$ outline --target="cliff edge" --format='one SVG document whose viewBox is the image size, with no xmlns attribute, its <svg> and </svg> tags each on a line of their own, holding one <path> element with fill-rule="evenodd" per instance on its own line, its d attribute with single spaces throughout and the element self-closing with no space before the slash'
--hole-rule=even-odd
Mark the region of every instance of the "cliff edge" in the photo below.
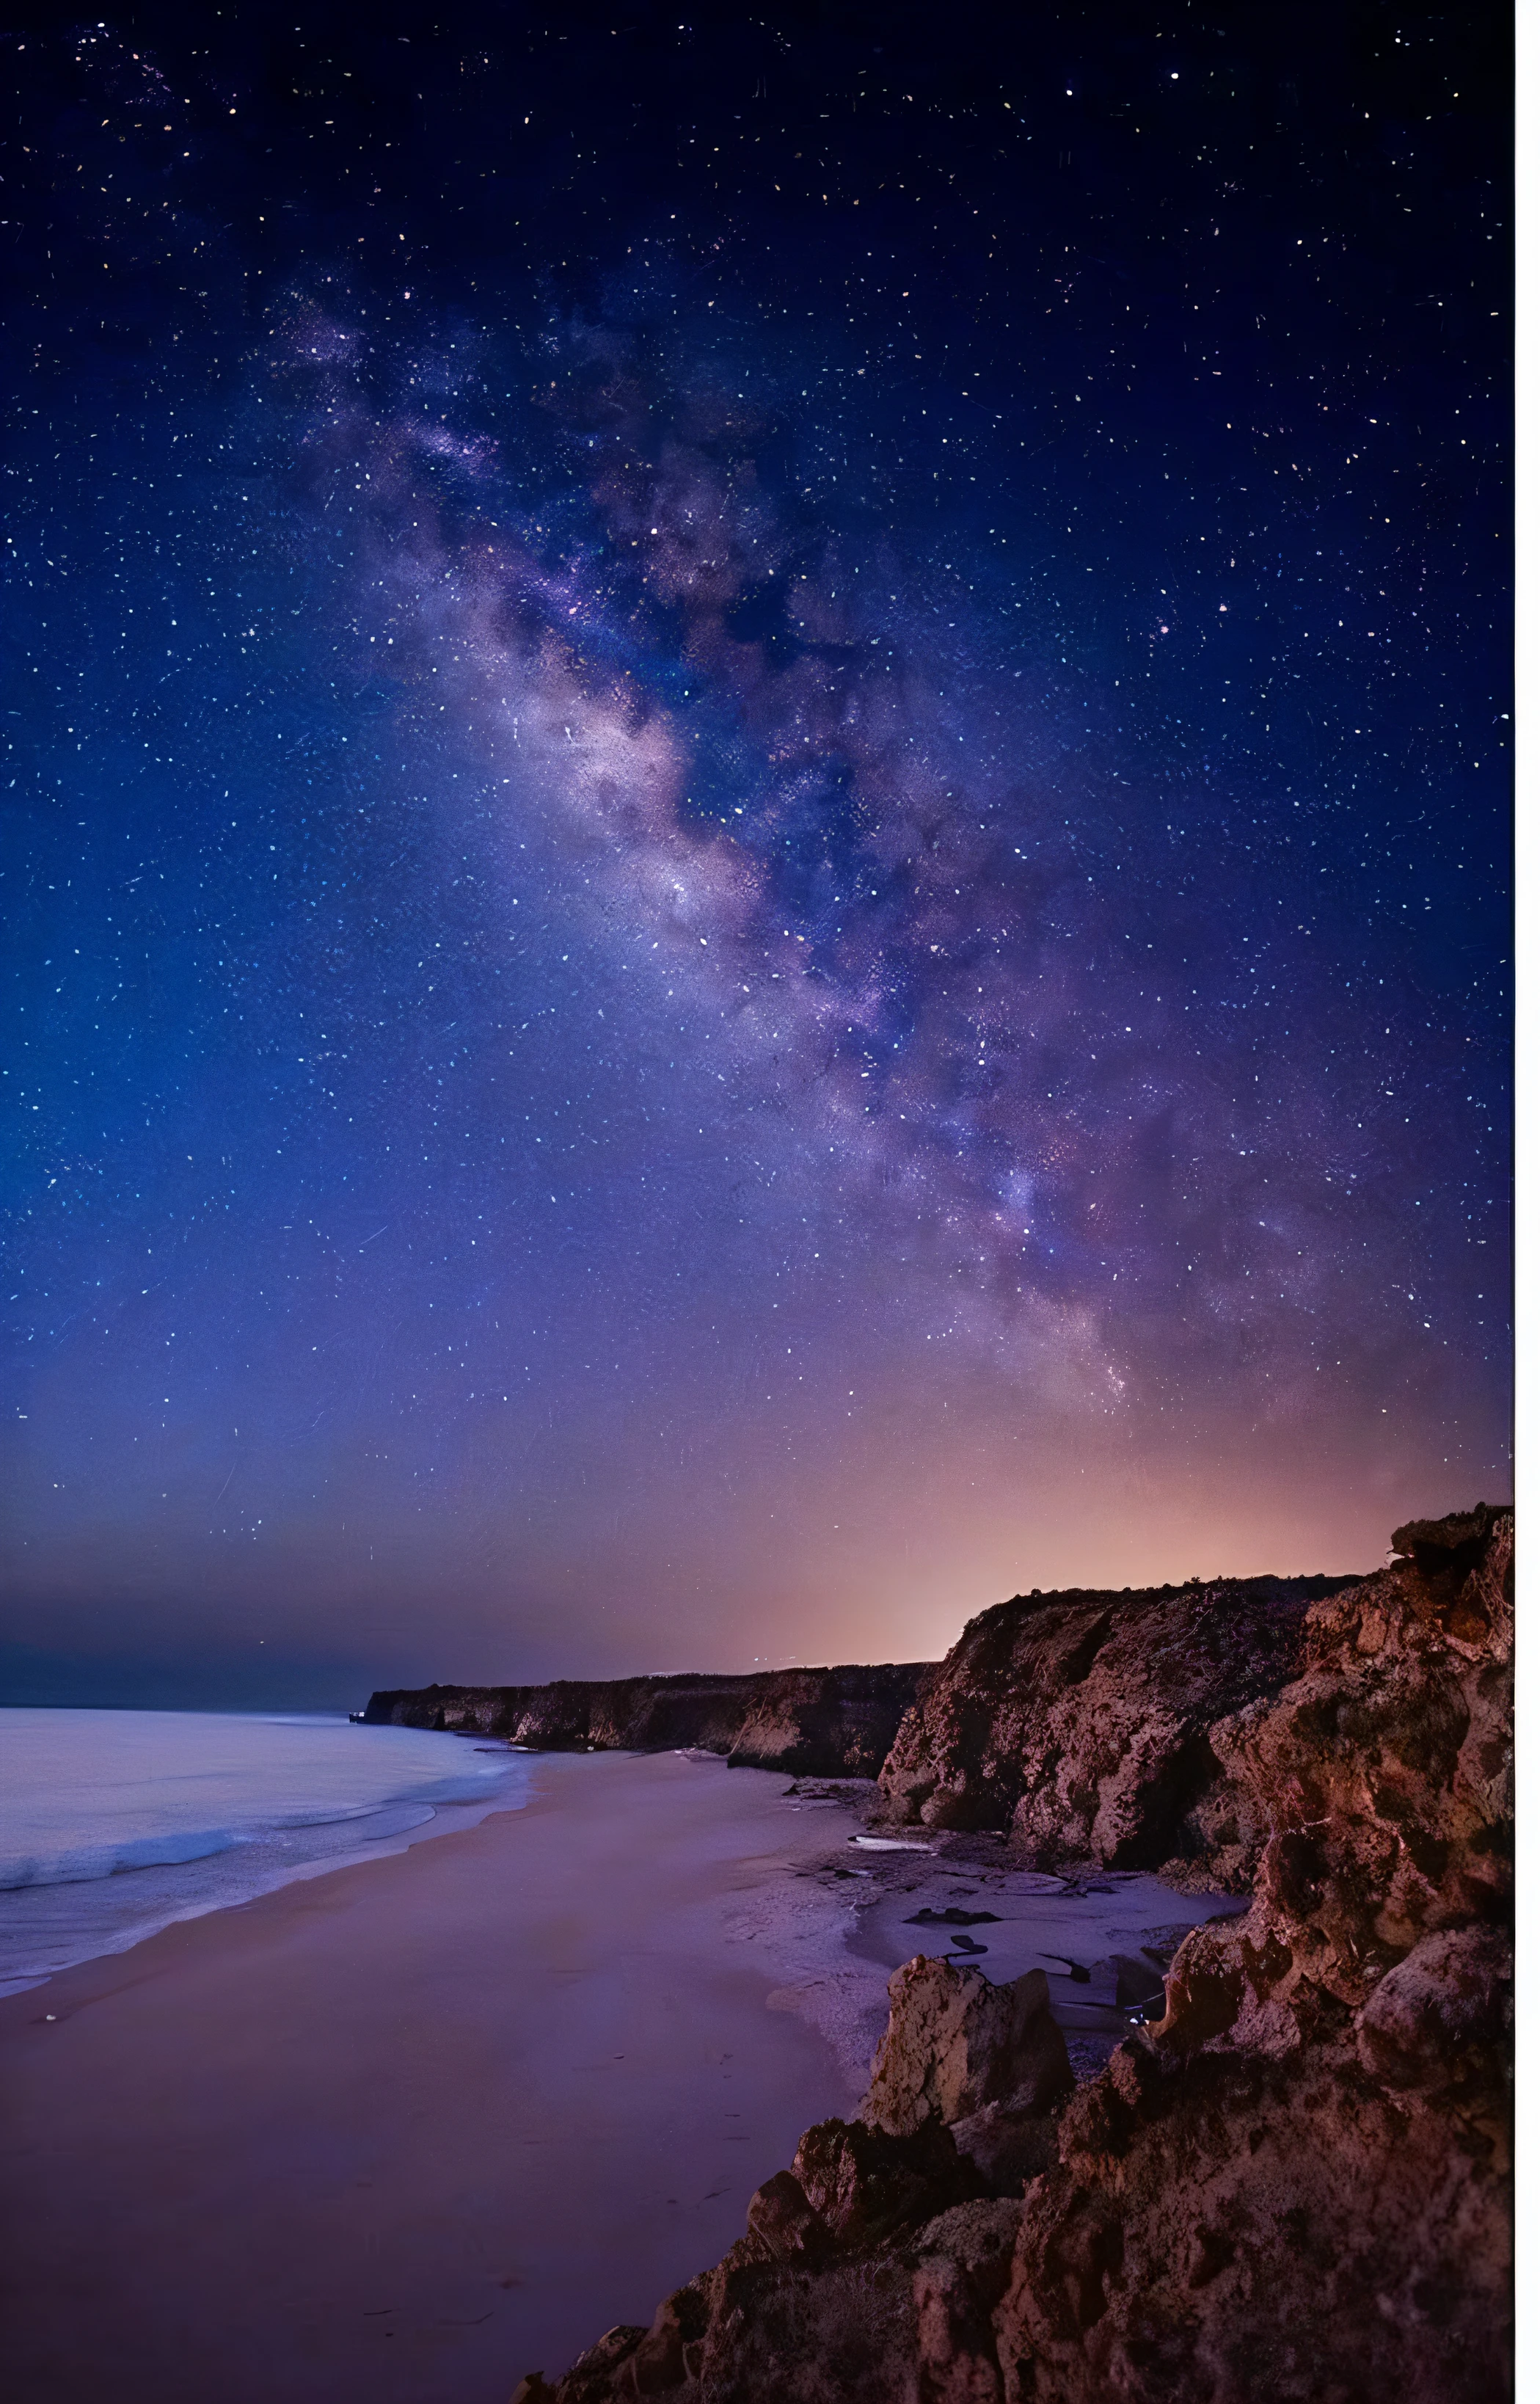
<svg viewBox="0 0 1540 2404">
<path fill-rule="evenodd" d="M 365 1723 L 501 1737 L 532 1749 L 661 1751 L 693 1749 L 725 1754 L 730 1763 L 806 1776 L 875 1778 L 889 1751 L 901 1721 L 934 1664 L 885 1664 L 716 1676 L 689 1674 L 605 1682 L 562 1681 L 541 1685 L 498 1686 L 434 1685 L 419 1690 L 382 1690 L 372 1695 L 362 1717 Z"/>
<path fill-rule="evenodd" d="M 1485 2404 L 1510 2392 L 1513 1514 L 1485 1507 L 1396 1530 L 1392 1567 L 1315 1597 L 1303 1614 L 1294 1676 L 1207 1726 L 1212 1759 L 1262 1842 L 1251 1911 L 1192 1931 L 1170 1965 L 1163 2018 L 1121 2044 L 1105 2071 L 1073 2090 L 1041 1972 L 995 1989 L 974 1970 L 920 1958 L 893 1974 L 889 2026 L 858 2118 L 819 2124 L 749 2203 L 746 2234 L 720 2264 L 664 2301 L 650 2328 L 613 2328 L 554 2384 L 532 2372 L 515 2404 L 602 2404 L 651 2395 L 691 2404 L 1152 2404 L 1199 2397 L 1208 2404 Z"/>
<path fill-rule="evenodd" d="M 1128 1591 L 1064 1591 L 1015 1597 L 973 1619 L 906 1714 L 879 1779 L 884 1806 L 894 1822 L 945 1829 L 1010 1831 L 1015 1853 L 1042 1869 L 1078 1860 L 1117 1869 L 1157 1869 L 1236 1890 L 1250 1882 L 1265 1831 L 1241 1785 L 1216 1756 L 1209 1736 L 1213 1724 L 1244 1706 L 1276 1696 L 1299 1669 L 1309 1608 L 1352 1581 L 1343 1577 L 1260 1577 Z"/>
</svg>

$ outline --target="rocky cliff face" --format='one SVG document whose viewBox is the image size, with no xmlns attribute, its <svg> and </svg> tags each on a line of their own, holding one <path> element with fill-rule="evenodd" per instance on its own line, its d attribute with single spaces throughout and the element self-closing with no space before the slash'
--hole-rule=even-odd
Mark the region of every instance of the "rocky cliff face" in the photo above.
<svg viewBox="0 0 1540 2404">
<path fill-rule="evenodd" d="M 1213 1756 L 1265 1838 L 1251 1912 L 1193 1931 L 1171 1964 L 1163 2019 L 1119 2048 L 1106 2071 L 1073 2092 L 1038 1973 L 997 1990 L 973 1972 L 921 1960 L 894 1974 L 891 2021 L 860 2118 L 810 2130 L 792 2162 L 752 2199 L 746 2235 L 717 2268 L 664 2302 L 651 2329 L 613 2329 L 553 2387 L 535 2374 L 517 2390 L 520 2404 L 598 2404 L 646 2395 L 694 2404 L 1485 2404 L 1508 2393 L 1512 1754 L 1512 1516 L 1483 1508 L 1396 1531 L 1394 1566 L 1310 1604 L 1295 1679 L 1208 1728 Z"/>
<path fill-rule="evenodd" d="M 931 1664 L 899 1664 L 790 1670 L 735 1676 L 684 1675 L 607 1682 L 565 1681 L 539 1686 L 432 1686 L 420 1690 L 383 1690 L 372 1695 L 363 1715 L 364 1722 L 497 1736 L 537 1749 L 661 1751 L 692 1748 L 725 1754 L 733 1764 L 811 1776 L 875 1778 Z"/>
<path fill-rule="evenodd" d="M 895 1821 L 944 1828 L 1011 1830 L 1016 1847 L 1039 1867 L 1078 1858 L 1118 1868 L 1155 1868 L 1185 1861 L 1216 1883 L 1237 1887 L 1249 1880 L 1265 1831 L 1246 1789 L 1216 1756 L 1209 1738 L 1213 1724 L 1245 1705 L 1275 1697 L 1299 1668 L 1308 1610 L 1348 1580 L 1267 1577 L 1121 1593 L 1073 1591 L 1015 1598 L 973 1620 L 906 1715 L 880 1777 L 885 1804 Z"/>
<path fill-rule="evenodd" d="M 611 2329 L 553 2388 L 538 2373 L 520 2383 L 514 2404 L 598 2404 L 653 2395 L 729 2404 L 919 2404 L 921 2366 L 945 2358 L 960 2370 L 947 2393 L 962 2403 L 991 2392 L 968 2386 L 961 2368 L 992 2353 L 991 2312 L 1009 2284 L 1019 2217 L 1020 2168 L 993 2168 L 988 2135 L 1002 2104 L 1016 2126 L 1052 2141 L 1054 2109 L 1074 2085 L 1062 2036 L 1048 2010 L 1046 1980 L 1040 1971 L 998 1990 L 974 1970 L 918 1960 L 896 1972 L 889 1987 L 893 2011 L 869 2094 L 856 2121 L 827 2120 L 804 2134 L 790 2170 L 775 2174 L 749 2201 L 746 2234 L 718 2266 L 663 2301 L 651 2327 Z"/>
</svg>

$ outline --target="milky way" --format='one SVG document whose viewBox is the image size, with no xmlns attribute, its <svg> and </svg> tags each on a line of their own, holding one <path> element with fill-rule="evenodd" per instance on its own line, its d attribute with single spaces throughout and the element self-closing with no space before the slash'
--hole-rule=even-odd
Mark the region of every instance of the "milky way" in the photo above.
<svg viewBox="0 0 1540 2404">
<path fill-rule="evenodd" d="M 1395 1516 L 1506 1493 L 1506 209 L 1498 70 L 1441 28 L 1350 11 L 1290 32 L 1057 17 L 1002 50 L 936 61 L 918 17 L 824 31 L 494 19 L 482 49 L 408 15 L 364 36 L 337 18 L 254 20 L 213 48 L 171 15 L 16 47 L 24 133 L 12 379 L 7 883 L 14 917 L 7 1678 L 17 1693 L 340 1695 L 357 1681 L 929 1653 L 1013 1586 L 1372 1563 Z"/>
</svg>

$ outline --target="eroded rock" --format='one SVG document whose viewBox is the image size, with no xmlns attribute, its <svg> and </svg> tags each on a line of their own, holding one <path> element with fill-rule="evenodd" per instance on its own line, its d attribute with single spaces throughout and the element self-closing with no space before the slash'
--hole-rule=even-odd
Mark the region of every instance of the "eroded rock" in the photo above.
<svg viewBox="0 0 1540 2404">
<path fill-rule="evenodd" d="M 990 2104 L 1011 2096 L 1022 2110 L 1046 2113 L 1072 2089 L 1073 2079 L 1062 2034 L 1050 2014 L 1048 1978 L 1037 1969 L 1006 1985 L 993 1985 L 980 1970 L 921 1956 L 901 1966 L 889 1980 L 889 2021 L 875 2061 L 871 2086 L 861 2108 L 862 2120 L 895 2133 L 908 2133 L 932 2119 L 945 2124 L 964 2120 Z"/>
<path fill-rule="evenodd" d="M 1052 2165 L 1057 2156 L 1057 2126 L 1053 2112 L 1039 2110 L 1029 2094 L 995 2101 L 956 2123 L 951 2131 L 956 2147 L 973 2166 L 992 2195 L 999 2197 L 1019 2196 L 1026 2182 Z"/>
<path fill-rule="evenodd" d="M 553 2388 L 525 2384 L 525 2404 L 582 2404 L 654 2392 L 694 2404 L 1487 2404 L 1509 2392 L 1510 2272 L 1512 1514 L 1484 1509 L 1397 1530 L 1393 1567 L 1315 1599 L 1295 1642 L 1295 1677 L 1205 1730 L 1215 1761 L 1265 1842 L 1251 1910 L 1192 1931 L 1169 1965 L 1164 2012 L 1066 2103 L 1034 1978 L 994 1990 L 978 1972 L 918 1961 L 894 1976 L 891 2018 L 861 2119 L 809 2130 L 791 2166 L 755 2196 L 745 2238 L 642 2332 L 615 2330 Z M 1053 2160 L 1021 2164 L 1024 2191 L 1002 2193 L 1026 2131 L 1054 2134 Z"/>
<path fill-rule="evenodd" d="M 1122 1868 L 1156 1867 L 1174 1858 L 1196 1864 L 1211 1882 L 1243 1884 L 1265 1834 L 1245 1786 L 1229 1779 L 1208 1741 L 1211 1724 L 1249 1703 L 1275 1697 L 1299 1667 L 1308 1608 L 1345 1581 L 1320 1578 L 1233 1580 L 1121 1593 L 1081 1591 L 1018 1597 L 974 1618 L 903 1717 L 878 1784 L 895 1821 L 952 1829 L 1010 1829 L 1018 1852 L 1043 1867 L 1071 1858 Z"/>
<path fill-rule="evenodd" d="M 1027 2190 L 1012 2286 L 995 2316 L 1007 2404 L 1088 2404 L 1106 2394 L 1146 2404 L 1182 2391 L 1227 2404 L 1394 2396 L 1398 2404 L 1473 2404 L 1508 2387 L 1512 1515 L 1484 1511 L 1397 1531 L 1395 1565 L 1311 1607 L 1296 1681 L 1213 1730 L 1213 1746 L 1270 1827 L 1250 1914 L 1192 1932 L 1171 1964 L 1164 2019 L 1126 2045 L 1062 2116 L 1059 2165 Z"/>
<path fill-rule="evenodd" d="M 932 1664 L 882 1664 L 724 1675 L 696 1674 L 512 1686 L 434 1685 L 416 1690 L 379 1690 L 360 1716 L 368 1723 L 498 1737 L 532 1749 L 661 1751 L 692 1748 L 724 1754 L 732 1764 L 826 1778 L 874 1778 L 887 1754 L 903 1712 L 913 1701 Z"/>
</svg>

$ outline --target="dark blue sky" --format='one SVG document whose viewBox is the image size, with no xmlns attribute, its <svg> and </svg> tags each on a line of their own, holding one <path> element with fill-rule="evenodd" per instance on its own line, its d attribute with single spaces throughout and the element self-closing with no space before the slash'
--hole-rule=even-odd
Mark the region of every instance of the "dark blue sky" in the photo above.
<svg viewBox="0 0 1540 2404">
<path fill-rule="evenodd" d="M 708 16 L 331 9 L 129 10 L 86 30 L 11 21 L 4 190 L 6 1124 L 5 1690 L 15 1698 L 347 1699 L 373 1682 L 939 1653 L 969 1613 L 1015 1586 L 1372 1564 L 1397 1517 L 1507 1495 L 1510 138 L 1503 23 L 1353 5 L 1289 11 L 1042 9 L 1009 30 L 907 8 Z"/>
</svg>

